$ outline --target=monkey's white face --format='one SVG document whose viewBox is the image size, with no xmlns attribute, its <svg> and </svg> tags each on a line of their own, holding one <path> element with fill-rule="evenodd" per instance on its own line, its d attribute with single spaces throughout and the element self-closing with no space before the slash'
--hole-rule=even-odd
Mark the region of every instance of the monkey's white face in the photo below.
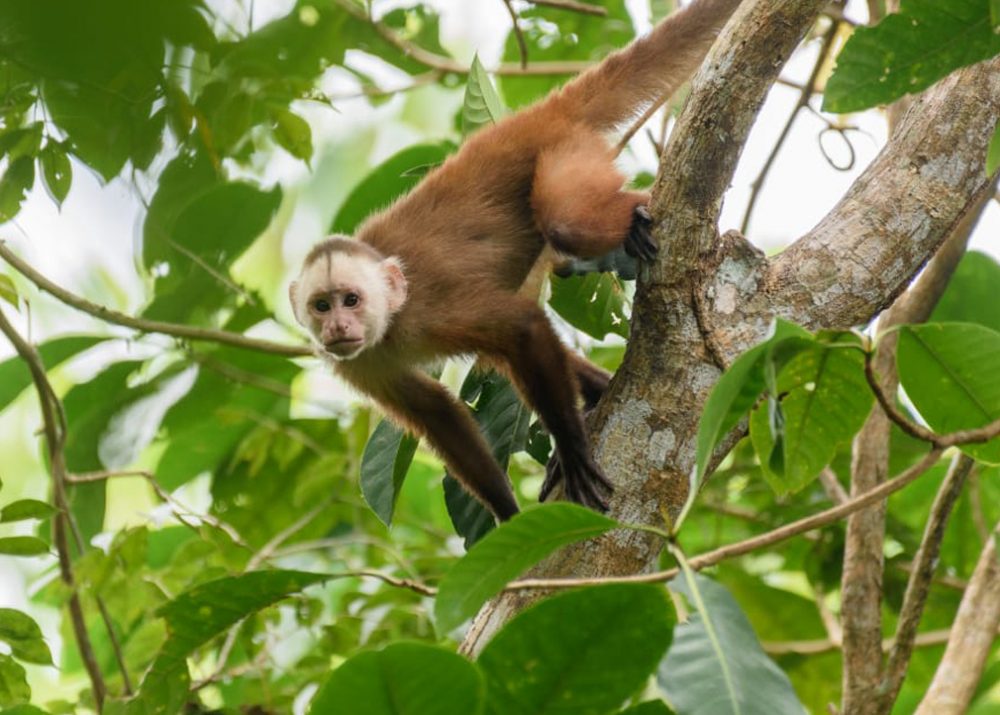
<svg viewBox="0 0 1000 715">
<path fill-rule="evenodd" d="M 380 342 L 388 329 L 392 317 L 405 303 L 407 291 L 406 281 L 399 261 L 393 257 L 378 261 L 366 256 L 352 255 L 341 252 L 330 252 L 305 265 L 298 280 L 290 285 L 290 298 L 296 318 L 320 348 L 333 359 L 348 360 Z"/>
</svg>

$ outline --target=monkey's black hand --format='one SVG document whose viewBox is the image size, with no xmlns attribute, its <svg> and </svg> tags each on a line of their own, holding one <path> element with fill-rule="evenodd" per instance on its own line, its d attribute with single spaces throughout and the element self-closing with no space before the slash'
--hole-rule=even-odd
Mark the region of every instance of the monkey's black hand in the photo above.
<svg viewBox="0 0 1000 715">
<path fill-rule="evenodd" d="M 559 483 L 564 482 L 565 496 L 570 500 L 598 511 L 605 512 L 609 509 L 605 494 L 609 496 L 613 491 L 613 486 L 603 474 L 599 467 L 588 458 L 568 470 L 557 453 L 553 453 L 546 467 L 546 476 L 539 494 L 539 501 L 545 501 L 552 491 Z"/>
<path fill-rule="evenodd" d="M 654 259 L 658 251 L 658 247 L 652 239 L 651 232 L 652 218 L 646 206 L 639 205 L 634 209 L 632 222 L 624 243 L 625 252 L 630 256 L 648 262 Z"/>
</svg>

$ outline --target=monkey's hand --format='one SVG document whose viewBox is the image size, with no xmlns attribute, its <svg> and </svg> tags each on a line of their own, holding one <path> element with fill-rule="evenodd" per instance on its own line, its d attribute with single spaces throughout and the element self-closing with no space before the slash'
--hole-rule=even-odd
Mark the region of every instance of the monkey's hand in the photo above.
<svg viewBox="0 0 1000 715">
<path fill-rule="evenodd" d="M 624 250 L 629 256 L 648 262 L 654 259 L 658 251 L 658 247 L 652 239 L 651 232 L 652 218 L 646 206 L 640 204 L 635 207 L 632 222 L 624 242 Z"/>
<path fill-rule="evenodd" d="M 604 475 L 600 468 L 588 457 L 568 468 L 562 459 L 554 451 L 546 467 L 546 476 L 539 494 L 539 501 L 545 501 L 556 486 L 563 482 L 564 495 L 570 500 L 598 511 L 605 513 L 608 509 L 607 497 L 613 492 L 613 486 Z"/>
</svg>

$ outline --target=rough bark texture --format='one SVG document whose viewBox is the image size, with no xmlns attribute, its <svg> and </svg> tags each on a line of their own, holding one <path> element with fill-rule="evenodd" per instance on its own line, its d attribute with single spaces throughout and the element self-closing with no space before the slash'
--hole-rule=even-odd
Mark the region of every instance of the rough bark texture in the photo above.
<svg viewBox="0 0 1000 715">
<path fill-rule="evenodd" d="M 915 715 L 959 715 L 966 712 L 980 679 L 986 661 L 1000 625 L 1000 554 L 997 549 L 997 535 L 1000 529 L 998 524 L 983 550 L 972 578 L 960 604 L 945 653 L 928 690 Z"/>
<path fill-rule="evenodd" d="M 625 522 L 660 524 L 676 516 L 684 503 L 694 459 L 697 424 L 705 400 L 725 364 L 764 337 L 775 314 L 811 327 L 852 326 L 866 321 L 898 295 L 965 212 L 972 198 L 987 181 L 983 168 L 986 146 L 1000 114 L 1000 60 L 967 70 L 933 90 L 907 116 L 896 138 L 820 225 L 771 262 L 739 236 L 718 237 L 717 223 L 722 194 L 729 185 L 739 152 L 769 86 L 823 4 L 822 0 L 746 0 L 720 37 L 694 84 L 694 91 L 666 147 L 652 205 L 661 249 L 657 262 L 640 279 L 633 315 L 633 332 L 623 366 L 589 422 L 595 457 L 617 487 L 610 514 Z M 534 576 L 587 576 L 636 573 L 653 567 L 662 545 L 653 535 L 623 531 L 559 552 L 533 571 Z M 466 653 L 477 652 L 497 628 L 537 595 L 506 594 L 484 607 L 462 646 Z M 732 434 L 719 451 L 730 448 L 740 434 Z"/>
</svg>

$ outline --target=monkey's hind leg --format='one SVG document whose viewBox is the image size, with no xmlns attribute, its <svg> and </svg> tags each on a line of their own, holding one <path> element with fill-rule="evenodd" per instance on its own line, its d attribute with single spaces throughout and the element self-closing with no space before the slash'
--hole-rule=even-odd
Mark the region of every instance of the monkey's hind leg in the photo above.
<svg viewBox="0 0 1000 715">
<path fill-rule="evenodd" d="M 537 225 L 550 244 L 561 252 L 585 258 L 601 256 L 624 244 L 626 252 L 634 257 L 649 261 L 655 256 L 657 248 L 650 234 L 651 218 L 648 212 L 649 193 L 623 190 L 624 177 L 614 165 L 612 151 L 602 136 L 582 129 L 570 139 L 542 152 L 537 163 L 532 191 L 531 203 Z"/>
</svg>

